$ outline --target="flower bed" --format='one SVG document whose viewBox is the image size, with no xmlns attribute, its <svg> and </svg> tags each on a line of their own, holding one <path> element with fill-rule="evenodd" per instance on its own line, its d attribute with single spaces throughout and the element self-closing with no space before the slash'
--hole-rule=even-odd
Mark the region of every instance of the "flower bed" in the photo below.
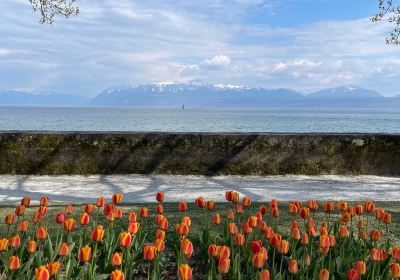
<svg viewBox="0 0 400 280">
<path fill-rule="evenodd" d="M 173 205 L 164 203 L 164 193 L 156 194 L 157 205 L 155 211 L 153 207 L 130 208 L 122 204 L 122 194 L 115 194 L 109 204 L 102 196 L 96 203 L 79 206 L 67 205 L 63 210 L 52 211 L 47 197 L 42 197 L 38 208 L 30 205 L 30 198 L 24 197 L 13 213 L 5 215 L 5 229 L 2 233 L 4 238 L 0 239 L 0 269 L 5 279 L 136 279 L 315 279 L 396 279 L 400 277 L 400 248 L 395 248 L 390 233 L 393 215 L 369 201 L 353 205 L 343 201 L 335 202 L 294 201 L 287 204 L 272 200 L 266 204 L 254 204 L 249 197 L 240 198 L 238 192 L 228 191 L 225 195 L 228 203 L 218 208 L 213 200 L 206 200 L 202 197 L 197 198 L 194 205 L 183 202 Z M 195 213 L 187 208 L 196 208 Z"/>
</svg>

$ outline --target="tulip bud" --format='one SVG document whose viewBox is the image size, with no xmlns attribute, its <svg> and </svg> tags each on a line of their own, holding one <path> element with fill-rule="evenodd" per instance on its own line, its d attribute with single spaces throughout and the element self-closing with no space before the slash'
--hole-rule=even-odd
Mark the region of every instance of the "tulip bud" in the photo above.
<svg viewBox="0 0 400 280">
<path fill-rule="evenodd" d="M 304 265 L 306 266 L 310 266 L 311 262 L 311 258 L 310 255 L 306 255 L 304 259 Z"/>
<path fill-rule="evenodd" d="M 182 254 L 186 259 L 190 258 L 193 252 L 193 246 L 192 242 L 188 239 L 182 239 L 180 242 L 180 249 Z"/>
<path fill-rule="evenodd" d="M 393 263 L 389 265 L 389 268 L 390 274 L 393 279 L 397 279 L 400 278 L 400 264 L 398 263 Z"/>
<path fill-rule="evenodd" d="M 130 223 L 128 226 L 128 231 L 133 235 L 135 235 L 138 231 L 140 227 L 140 223 L 136 222 L 132 222 L 134 223 Z"/>
<path fill-rule="evenodd" d="M 230 248 L 224 245 L 225 246 L 217 247 L 219 248 L 218 251 L 219 249 L 218 256 L 219 254 L 219 259 L 228 259 L 230 256 Z"/>
<path fill-rule="evenodd" d="M 7 214 L 5 217 L 5 224 L 8 225 L 13 225 L 15 220 L 15 215 L 13 214 Z"/>
<path fill-rule="evenodd" d="M 215 201 L 213 200 L 209 200 L 211 201 L 207 201 L 206 206 L 209 211 L 213 211 L 215 208 Z"/>
<path fill-rule="evenodd" d="M 258 253 L 253 254 L 252 259 L 253 266 L 256 268 L 262 268 L 265 264 L 266 259 L 265 258 L 263 253 L 262 252 L 258 252 Z"/>
<path fill-rule="evenodd" d="M 29 224 L 30 223 L 26 220 L 25 220 L 21 222 L 18 227 L 18 231 L 22 233 L 27 231 Z"/>
<path fill-rule="evenodd" d="M 148 209 L 146 207 L 142 207 L 144 208 L 141 208 L 140 212 L 140 216 L 143 218 L 147 218 L 148 216 Z"/>
<path fill-rule="evenodd" d="M 245 236 L 243 234 L 239 233 L 235 236 L 235 245 L 240 247 L 244 245 L 245 243 Z"/>
<path fill-rule="evenodd" d="M 263 206 L 262 204 L 259 208 L 259 212 L 263 215 L 265 215 L 268 211 L 268 210 L 267 206 L 263 204 Z"/>
<path fill-rule="evenodd" d="M 270 280 L 270 273 L 267 269 L 263 269 L 260 274 L 260 280 Z"/>
<path fill-rule="evenodd" d="M 291 259 L 289 262 L 288 267 L 289 272 L 292 274 L 296 274 L 298 270 L 298 264 L 296 260 L 295 259 Z"/>
<path fill-rule="evenodd" d="M 278 243 L 277 248 L 279 253 L 285 255 L 288 253 L 289 249 L 289 242 L 285 240 L 282 240 Z"/>
<path fill-rule="evenodd" d="M 271 216 L 275 218 L 279 217 L 280 213 L 279 212 L 279 208 L 277 207 L 273 207 L 275 208 L 271 208 Z"/>
<path fill-rule="evenodd" d="M 113 253 L 111 257 L 111 264 L 114 266 L 120 266 L 122 263 L 122 253 L 120 253 L 116 252 L 118 253 Z"/>
<path fill-rule="evenodd" d="M 165 238 L 165 231 L 160 229 L 159 228 L 156 232 L 156 239 L 160 239 L 164 240 Z"/>
<path fill-rule="evenodd" d="M 377 229 L 375 229 L 371 231 L 370 236 L 371 240 L 374 241 L 378 241 L 380 240 L 382 236 L 381 232 Z"/>
<path fill-rule="evenodd" d="M 19 217 L 24 215 L 25 211 L 25 206 L 21 205 L 17 205 L 19 206 L 16 206 L 15 213 L 15 215 Z"/>
<path fill-rule="evenodd" d="M 92 239 L 94 242 L 98 242 L 102 240 L 103 240 L 104 236 L 104 229 L 102 225 L 99 225 L 97 226 L 93 229 L 91 234 L 92 238 Z"/>
<path fill-rule="evenodd" d="M 273 234 L 270 239 L 271 240 L 269 240 L 272 246 L 277 246 L 280 241 L 282 240 L 282 236 L 278 234 Z"/>
<path fill-rule="evenodd" d="M 104 206 L 105 204 L 105 198 L 103 197 L 99 197 L 97 200 L 96 205 L 99 209 L 100 208 Z"/>
<path fill-rule="evenodd" d="M 349 232 L 347 227 L 345 226 L 347 225 L 340 225 L 339 229 L 340 237 L 343 238 L 348 238 L 349 236 Z"/>
<path fill-rule="evenodd" d="M 243 233 L 248 234 L 252 232 L 253 231 L 251 226 L 250 226 L 248 222 L 244 222 L 241 226 Z"/>
<path fill-rule="evenodd" d="M 10 246 L 15 249 L 20 247 L 21 243 L 21 240 L 19 235 L 15 235 L 15 236 L 10 237 Z"/>
<path fill-rule="evenodd" d="M 19 256 L 10 256 L 9 258 L 8 267 L 9 269 L 15 271 L 13 270 L 18 270 L 20 267 L 20 261 L 18 257 Z"/>
<path fill-rule="evenodd" d="M 309 208 L 306 207 L 302 207 L 300 210 L 300 217 L 303 219 L 307 219 L 309 216 Z"/>
<path fill-rule="evenodd" d="M 56 222 L 59 224 L 63 224 L 66 218 L 66 214 L 62 212 L 63 213 L 60 213 L 56 214 Z"/>
<path fill-rule="evenodd" d="M 46 216 L 47 212 L 48 211 L 47 206 L 40 206 L 38 210 L 38 212 L 39 212 L 41 216 Z"/>
<path fill-rule="evenodd" d="M 320 270 L 319 275 L 319 280 L 329 280 L 329 271 L 326 269 L 324 268 Z"/>
<path fill-rule="evenodd" d="M 23 197 L 21 201 L 21 205 L 26 206 L 24 207 L 29 207 L 30 205 L 30 198 L 28 197 Z"/>
<path fill-rule="evenodd" d="M 248 219 L 248 221 L 249 225 L 253 228 L 257 227 L 258 221 L 256 216 L 250 216 Z"/>
<path fill-rule="evenodd" d="M 181 212 L 186 212 L 188 207 L 186 202 L 179 202 L 178 207 Z"/>
<path fill-rule="evenodd" d="M 35 235 L 37 239 L 42 240 L 46 239 L 47 237 L 47 227 L 43 226 L 39 227 L 38 227 L 36 231 L 36 235 Z"/>
<path fill-rule="evenodd" d="M 163 239 L 156 239 L 154 245 L 157 248 L 157 252 L 163 252 L 165 248 L 165 244 Z"/>
<path fill-rule="evenodd" d="M 230 223 L 228 226 L 228 231 L 230 235 L 235 235 L 239 232 L 238 231 L 237 227 L 235 223 Z"/>
<path fill-rule="evenodd" d="M 196 198 L 195 202 L 198 207 L 201 208 L 205 208 L 206 204 L 205 206 L 205 201 L 203 197 L 202 196 L 198 196 L 200 197 Z"/>
<path fill-rule="evenodd" d="M 94 209 L 94 205 L 92 204 L 86 204 L 85 206 L 85 210 L 84 208 L 85 213 L 89 214 L 90 215 L 92 213 Z"/>
<path fill-rule="evenodd" d="M 363 261 L 357 261 L 355 264 L 355 268 L 357 271 L 359 275 L 364 275 L 366 272 L 366 263 Z"/>
<path fill-rule="evenodd" d="M 39 223 L 41 219 L 41 215 L 37 210 L 36 213 L 35 211 L 32 219 L 34 223 Z"/>
<path fill-rule="evenodd" d="M 58 254 L 60 257 L 64 257 L 69 255 L 69 247 L 67 243 L 62 243 L 62 245 L 60 247 Z"/>
<path fill-rule="evenodd" d="M 262 241 L 260 240 L 254 240 L 256 241 L 251 241 L 249 247 L 250 245 L 250 250 L 251 250 L 253 254 L 260 252 L 263 246 Z"/>
<path fill-rule="evenodd" d="M 137 222 L 137 213 L 133 211 L 129 213 L 128 218 L 129 223 L 133 223 Z"/>
<path fill-rule="evenodd" d="M 35 241 L 34 240 L 30 240 L 29 242 L 28 240 L 27 247 L 27 251 L 30 253 L 34 253 L 36 251 L 37 245 Z"/>
<path fill-rule="evenodd" d="M 162 203 L 164 201 L 165 195 L 163 192 L 158 192 L 156 195 L 156 200 L 160 203 Z"/>
<path fill-rule="evenodd" d="M 117 219 L 121 219 L 123 215 L 122 209 L 118 208 L 117 210 L 116 208 L 114 215 L 116 220 Z"/>
<path fill-rule="evenodd" d="M 123 247 L 129 247 L 129 246 L 131 243 L 132 237 L 130 233 L 125 231 L 126 232 L 121 232 L 119 240 L 120 242 L 120 246 Z"/>
<path fill-rule="evenodd" d="M 242 205 L 245 207 L 247 207 L 251 206 L 251 201 L 250 197 L 246 197 L 248 196 L 244 197 L 243 197 L 242 201 Z"/>
<path fill-rule="evenodd" d="M 160 205 L 157 205 L 156 209 L 156 213 L 159 214 L 163 214 L 164 212 L 164 208 L 162 204 L 158 204 Z"/>
<path fill-rule="evenodd" d="M 234 220 L 234 214 L 233 210 L 228 210 L 227 213 L 227 219 L 230 220 Z"/>
<path fill-rule="evenodd" d="M 217 246 L 218 245 L 212 244 L 210 246 L 209 244 L 208 251 L 208 255 L 211 257 L 216 257 L 218 255 Z"/>
<path fill-rule="evenodd" d="M 73 213 L 73 205 L 72 204 L 68 204 L 65 209 L 65 212 L 69 215 Z"/>
<path fill-rule="evenodd" d="M 47 197 L 41 197 L 40 200 L 40 206 L 47 206 L 49 201 L 49 198 Z"/>
<path fill-rule="evenodd" d="M 292 239 L 296 240 L 300 240 L 301 236 L 300 237 L 300 232 L 299 228 L 293 228 L 291 231 L 291 235 Z"/>
<path fill-rule="evenodd" d="M 359 280 L 359 275 L 356 269 L 353 268 L 353 269 L 348 270 L 347 275 L 347 279 L 350 280 Z"/>
</svg>

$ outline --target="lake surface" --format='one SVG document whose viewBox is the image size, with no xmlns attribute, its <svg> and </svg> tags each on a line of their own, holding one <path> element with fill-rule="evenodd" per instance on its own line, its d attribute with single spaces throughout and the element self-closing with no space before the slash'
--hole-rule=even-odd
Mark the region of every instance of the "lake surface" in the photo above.
<svg viewBox="0 0 400 280">
<path fill-rule="evenodd" d="M 62 131 L 160 131 L 183 132 L 327 132 L 394 133 L 400 133 L 400 110 L 326 110 L 304 109 L 178 109 L 147 109 L 125 108 L 49 108 L 27 107 L 0 107 L 0 130 L 39 130 Z"/>
</svg>

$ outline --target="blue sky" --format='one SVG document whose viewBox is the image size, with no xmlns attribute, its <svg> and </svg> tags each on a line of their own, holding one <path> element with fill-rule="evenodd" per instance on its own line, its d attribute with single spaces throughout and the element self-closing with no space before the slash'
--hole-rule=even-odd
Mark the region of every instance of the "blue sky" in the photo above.
<svg viewBox="0 0 400 280">
<path fill-rule="evenodd" d="M 166 81 L 183 82 L 198 79 L 208 82 L 273 88 L 284 87 L 305 91 L 348 84 L 353 84 L 376 90 L 387 96 L 400 94 L 400 46 L 385 46 L 385 37 L 392 27 L 387 23 L 373 23 L 368 19 L 377 9 L 377 0 L 204 0 L 200 1 L 190 0 L 171 1 L 161 0 L 136 1 L 130 0 L 77 0 L 81 13 L 76 17 L 68 19 L 58 18 L 52 26 L 38 24 L 39 15 L 32 13 L 28 0 L 0 1 L 2 13 L 0 20 L 0 88 L 36 91 L 52 91 L 89 96 L 94 96 L 106 88 L 123 84 L 139 84 Z"/>
</svg>

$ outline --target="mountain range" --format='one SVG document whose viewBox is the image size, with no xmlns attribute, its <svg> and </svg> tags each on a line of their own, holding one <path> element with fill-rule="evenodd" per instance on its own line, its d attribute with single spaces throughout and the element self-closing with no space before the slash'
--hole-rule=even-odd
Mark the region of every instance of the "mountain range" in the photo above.
<svg viewBox="0 0 400 280">
<path fill-rule="evenodd" d="M 183 105 L 187 108 L 323 108 L 332 109 L 336 108 L 357 109 L 400 109 L 400 96 L 390 97 L 381 96 L 378 92 L 351 85 L 324 89 L 306 94 L 301 92 L 283 88 L 274 89 L 216 84 L 210 84 L 195 82 L 188 83 L 160 83 L 132 86 L 122 86 L 106 89 L 94 98 L 90 98 L 74 95 L 66 95 L 54 93 L 27 92 L 8 90 L 0 91 L 0 106 L 43 106 L 66 107 L 84 106 L 93 107 L 130 107 L 153 108 L 179 108 Z"/>
</svg>

